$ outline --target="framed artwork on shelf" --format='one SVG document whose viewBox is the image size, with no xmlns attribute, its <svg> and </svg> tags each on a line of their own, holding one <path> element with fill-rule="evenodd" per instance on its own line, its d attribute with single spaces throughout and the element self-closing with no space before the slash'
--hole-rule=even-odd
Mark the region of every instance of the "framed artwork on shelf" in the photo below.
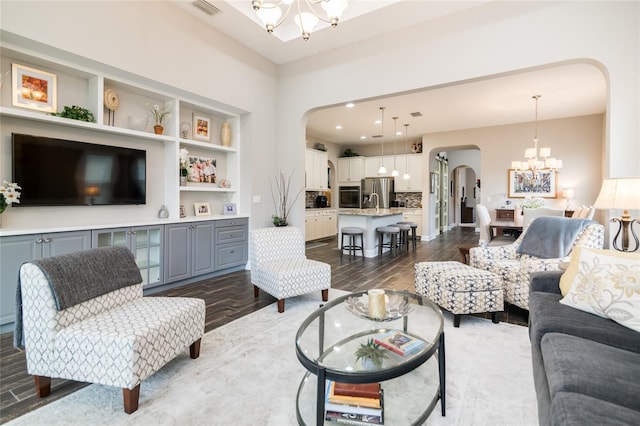
<svg viewBox="0 0 640 426">
<path fill-rule="evenodd" d="M 522 171 L 520 170 L 508 169 L 508 198 L 523 198 L 527 197 L 548 198 L 557 198 L 557 173 L 552 170 Z"/>
<path fill-rule="evenodd" d="M 56 112 L 57 104 L 57 78 L 55 74 L 13 63 L 12 68 L 12 105 L 18 107 L 44 112 Z"/>
<path fill-rule="evenodd" d="M 216 158 L 194 156 L 188 156 L 188 183 L 200 183 L 215 184 L 217 180 Z"/>
<path fill-rule="evenodd" d="M 180 205 L 179 210 L 179 216 L 180 218 L 184 218 L 186 217 L 186 213 L 184 205 Z"/>
<path fill-rule="evenodd" d="M 210 207 L 209 203 L 194 203 L 195 215 L 196 216 L 207 216 L 211 215 Z"/>
<path fill-rule="evenodd" d="M 225 215 L 236 215 L 237 213 L 236 203 L 229 203 L 228 204 L 224 204 L 224 208 L 223 213 Z"/>
<path fill-rule="evenodd" d="M 193 139 L 204 141 L 211 141 L 211 119 L 197 113 L 193 113 L 193 126 L 192 130 L 193 134 Z"/>
</svg>

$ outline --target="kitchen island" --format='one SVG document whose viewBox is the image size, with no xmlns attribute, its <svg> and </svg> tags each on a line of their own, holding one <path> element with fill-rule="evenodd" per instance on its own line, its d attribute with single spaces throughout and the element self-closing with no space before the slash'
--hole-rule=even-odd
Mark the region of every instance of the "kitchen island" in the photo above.
<svg viewBox="0 0 640 426">
<path fill-rule="evenodd" d="M 342 236 L 340 230 L 344 227 L 358 227 L 364 229 L 364 244 L 363 251 L 365 257 L 376 257 L 378 253 L 376 228 L 382 226 L 387 226 L 402 221 L 402 216 L 404 209 L 373 209 L 338 209 L 338 248 L 341 248 Z M 344 254 L 349 254 L 346 250 Z M 388 249 L 383 250 L 388 252 Z"/>
</svg>

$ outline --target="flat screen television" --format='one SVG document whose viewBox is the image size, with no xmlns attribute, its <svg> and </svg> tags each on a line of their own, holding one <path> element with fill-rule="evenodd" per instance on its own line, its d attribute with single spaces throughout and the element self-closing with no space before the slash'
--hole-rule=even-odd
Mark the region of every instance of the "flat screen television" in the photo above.
<svg viewBox="0 0 640 426">
<path fill-rule="evenodd" d="M 22 188 L 20 203 L 13 206 L 67 206 L 90 205 L 137 205 L 146 203 L 146 151 L 135 149 L 102 145 L 45 137 L 12 133 L 12 160 L 13 180 Z"/>
</svg>

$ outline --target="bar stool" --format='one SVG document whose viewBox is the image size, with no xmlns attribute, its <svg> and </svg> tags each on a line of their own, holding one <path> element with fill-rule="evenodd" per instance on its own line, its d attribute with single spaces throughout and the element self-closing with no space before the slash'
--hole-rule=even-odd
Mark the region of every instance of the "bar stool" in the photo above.
<svg viewBox="0 0 640 426">
<path fill-rule="evenodd" d="M 342 227 L 341 230 L 341 258 L 344 250 L 348 250 L 351 257 L 355 256 L 358 249 L 362 252 L 362 259 L 364 260 L 365 257 L 363 248 L 364 244 L 363 236 L 365 231 L 363 228 L 355 227 Z M 360 245 L 355 244 L 357 243 L 356 237 L 360 236 Z M 348 243 L 349 244 L 345 245 L 345 236 L 348 237 Z"/>
<path fill-rule="evenodd" d="M 415 249 L 416 251 L 417 231 L 418 223 L 411 221 L 400 221 L 402 222 L 398 222 L 398 224 L 403 224 L 408 225 L 411 227 L 412 239 L 413 243 L 412 243 L 414 251 Z"/>
<path fill-rule="evenodd" d="M 409 247 L 409 233 L 411 229 L 410 225 L 406 224 L 396 223 L 398 224 L 392 225 L 398 227 L 400 231 L 399 236 L 398 247 L 401 249 L 405 247 L 406 245 L 406 249 L 408 253 Z"/>
<path fill-rule="evenodd" d="M 389 248 L 392 255 L 395 247 L 397 251 L 397 243 L 400 233 L 400 229 L 396 226 L 389 225 L 391 226 L 385 226 L 377 227 L 376 230 L 378 237 L 378 257 L 382 256 L 383 248 Z M 389 237 L 389 241 L 385 243 L 384 241 L 387 234 Z"/>
</svg>

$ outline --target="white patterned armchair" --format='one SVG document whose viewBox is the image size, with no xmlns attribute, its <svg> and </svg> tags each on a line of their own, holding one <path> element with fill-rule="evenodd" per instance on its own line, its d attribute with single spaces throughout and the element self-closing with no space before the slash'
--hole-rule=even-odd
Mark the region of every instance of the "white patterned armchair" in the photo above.
<svg viewBox="0 0 640 426">
<path fill-rule="evenodd" d="M 312 292 L 317 290 L 321 291 L 323 301 L 328 300 L 328 290 L 331 286 L 331 268 L 329 264 L 306 258 L 304 238 L 300 229 L 290 226 L 254 229 L 250 231 L 249 248 L 249 253 L 251 272 L 251 281 L 254 286 L 254 296 L 258 297 L 260 288 L 277 299 L 278 312 L 284 312 L 286 298 Z"/>
<path fill-rule="evenodd" d="M 574 247 L 602 248 L 604 243 L 604 227 L 593 221 L 580 231 L 571 244 L 567 256 L 551 258 L 542 258 L 527 254 L 520 254 L 518 250 L 533 224 L 543 218 L 536 218 L 528 225 L 520 236 L 514 243 L 504 246 L 491 247 L 484 245 L 470 249 L 470 266 L 498 274 L 503 280 L 505 295 L 505 301 L 527 310 L 529 309 L 529 290 L 531 273 L 540 271 L 559 270 L 559 264 L 570 260 L 570 254 Z M 557 218 L 550 218 L 542 220 L 550 220 L 571 221 L 577 219 Z"/>
<path fill-rule="evenodd" d="M 65 276 L 79 278 L 73 292 L 82 293 L 94 286 L 94 278 L 118 281 L 125 273 L 139 274 L 133 255 L 125 248 L 107 247 L 48 258 L 48 265 L 37 261 L 26 263 L 21 266 L 17 302 L 22 305 L 16 323 L 16 345 L 25 345 L 28 374 L 34 375 L 36 392 L 39 397 L 49 396 L 52 377 L 119 387 L 123 389 L 124 411 L 129 414 L 137 410 L 141 382 L 159 369 L 189 346 L 191 358 L 198 358 L 201 338 L 204 333 L 205 303 L 202 299 L 165 297 L 143 297 L 141 279 L 113 285 L 121 287 L 60 310 L 60 305 L 67 304 L 60 289 L 56 293 L 55 278 L 60 278 L 55 269 L 61 269 Z M 126 261 L 110 263 L 104 259 L 115 254 L 117 259 Z"/>
</svg>

